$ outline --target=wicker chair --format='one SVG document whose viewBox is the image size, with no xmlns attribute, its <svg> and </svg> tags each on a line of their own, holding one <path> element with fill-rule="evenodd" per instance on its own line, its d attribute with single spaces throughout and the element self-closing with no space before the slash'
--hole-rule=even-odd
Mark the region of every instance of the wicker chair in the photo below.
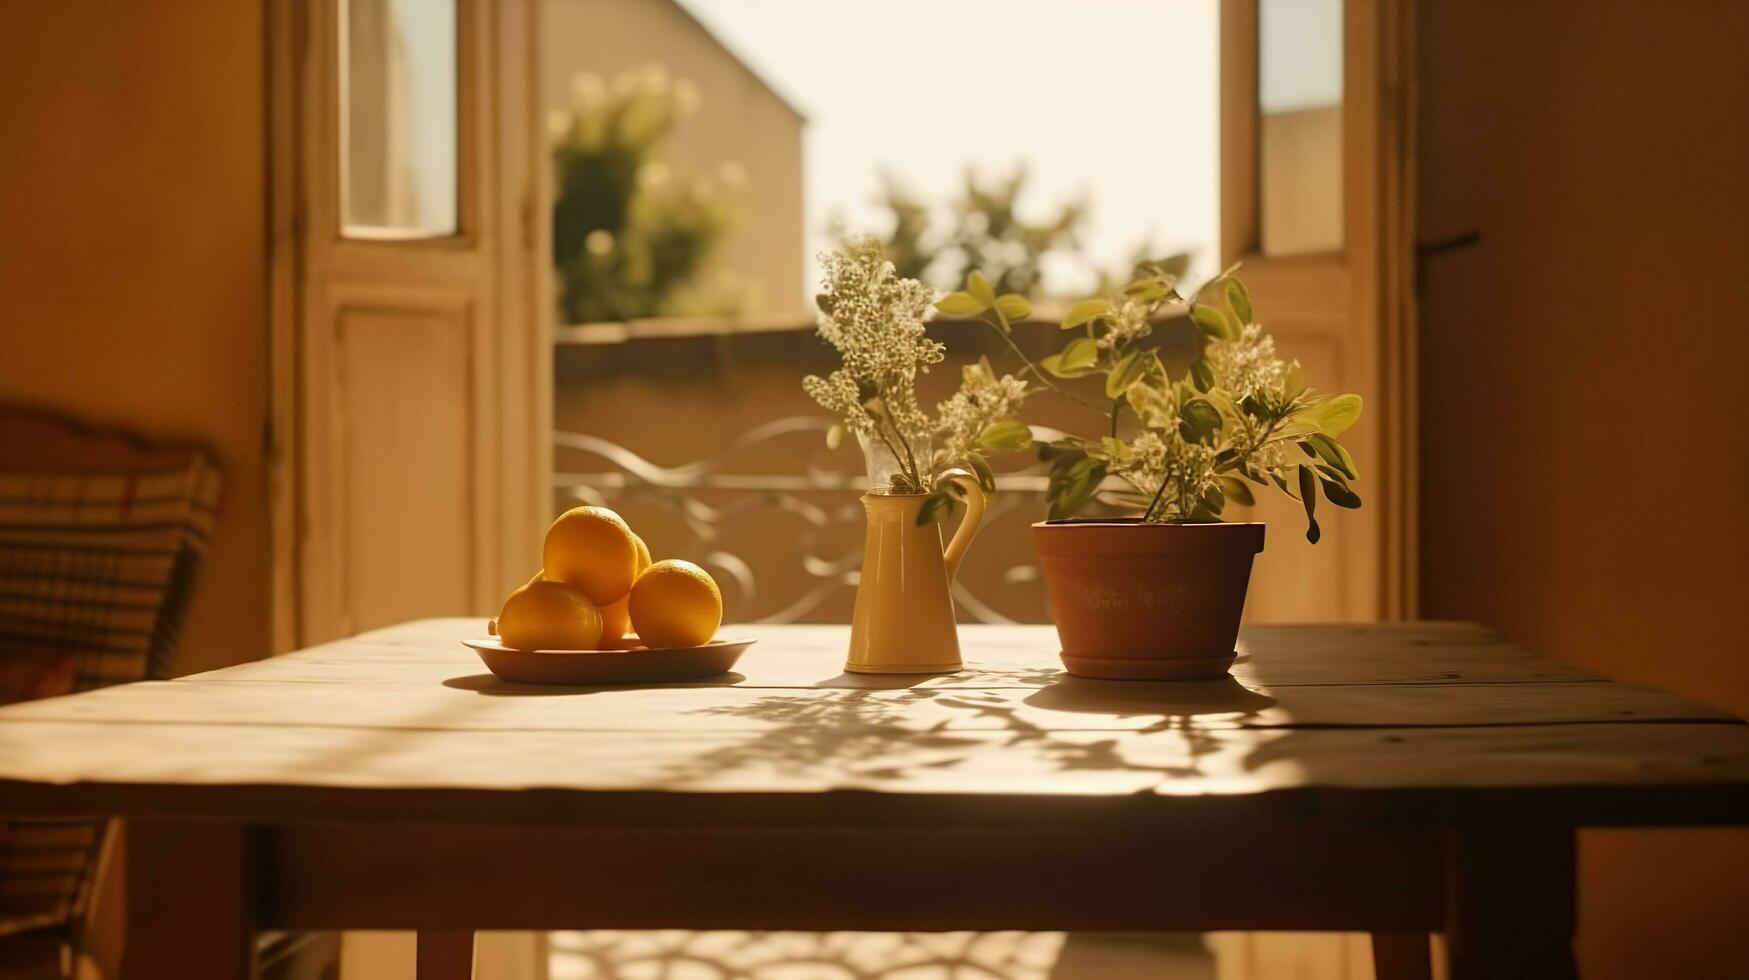
<svg viewBox="0 0 1749 980">
<path fill-rule="evenodd" d="M 0 406 L 0 703 L 68 693 L 165 675 L 219 500 L 220 478 L 211 456 L 202 447 L 154 445 L 123 433 L 97 430 L 46 412 Z M 108 821 L 98 817 L 51 819 L 0 816 L 0 977 L 56 976 L 68 970 L 108 830 Z"/>
</svg>

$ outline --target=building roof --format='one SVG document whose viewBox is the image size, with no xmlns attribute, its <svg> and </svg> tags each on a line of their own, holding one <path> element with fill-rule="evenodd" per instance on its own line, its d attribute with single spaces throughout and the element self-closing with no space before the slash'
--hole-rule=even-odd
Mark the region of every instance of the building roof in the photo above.
<svg viewBox="0 0 1749 980">
<path fill-rule="evenodd" d="M 712 29 L 691 7 L 691 0 L 665 0 L 699 31 L 731 57 L 739 67 L 765 89 L 799 120 L 805 123 L 808 117 L 798 106 L 796 102 L 778 86 L 753 66 L 749 59 Z"/>
</svg>

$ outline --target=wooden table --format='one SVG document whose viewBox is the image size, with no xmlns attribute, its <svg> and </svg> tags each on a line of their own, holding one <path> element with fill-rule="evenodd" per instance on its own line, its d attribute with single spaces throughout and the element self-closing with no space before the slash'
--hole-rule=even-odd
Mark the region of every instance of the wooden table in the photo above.
<svg viewBox="0 0 1749 980">
<path fill-rule="evenodd" d="M 526 688 L 498 683 L 457 640 L 481 631 L 480 620 L 434 620 L 403 625 L 290 655 L 169 682 L 144 683 L 0 709 L 0 811 L 110 814 L 130 817 L 129 977 L 245 976 L 253 929 L 417 929 L 432 973 L 444 949 L 467 951 L 470 930 L 498 928 L 1079 929 L 1313 929 L 1371 931 L 1385 973 L 1424 976 L 1428 932 L 1444 931 L 1454 979 L 1570 976 L 1575 827 L 1749 823 L 1749 727 L 1665 693 L 1610 682 L 1534 656 L 1467 624 L 1249 628 L 1231 680 L 1192 684 L 1086 681 L 1061 674 L 1048 627 L 963 627 L 966 672 L 930 678 L 841 675 L 844 627 L 763 627 L 737 672 L 707 683 L 649 688 Z"/>
</svg>

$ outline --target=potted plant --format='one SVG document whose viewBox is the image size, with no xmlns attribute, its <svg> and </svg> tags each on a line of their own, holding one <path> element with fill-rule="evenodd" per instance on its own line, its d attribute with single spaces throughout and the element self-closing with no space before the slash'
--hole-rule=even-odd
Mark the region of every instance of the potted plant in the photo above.
<svg viewBox="0 0 1749 980">
<path fill-rule="evenodd" d="M 899 276 L 876 240 L 861 236 L 822 256 L 823 291 L 817 298 L 819 336 L 840 354 L 841 366 L 826 376 L 804 377 L 804 391 L 841 420 L 827 434 L 832 445 L 848 430 L 861 441 L 868 467 L 869 489 L 862 499 L 869 524 L 854 611 L 847 671 L 877 673 L 931 673 L 956 671 L 961 665 L 949 584 L 982 515 L 984 493 L 995 490 L 987 455 L 1031 448 L 1030 429 L 1014 418 L 1029 386 L 1014 376 L 998 377 L 985 360 L 962 368 L 960 388 L 930 415 L 920 403 L 914 387 L 919 376 L 944 359 L 943 345 L 926 335 L 936 293 L 920 281 Z M 953 510 L 958 499 L 967 501 L 967 514 L 944 550 L 937 522 Z"/>
<path fill-rule="evenodd" d="M 1256 322 L 1247 289 L 1232 268 L 1185 296 L 1167 267 L 1144 263 L 1116 297 L 1085 299 L 1070 306 L 1060 324 L 1068 338 L 1059 351 L 1035 363 L 1009 340 L 1038 386 L 1084 404 L 1098 421 L 1094 435 L 1070 435 L 1040 448 L 1050 467 L 1048 519 L 1032 527 L 1068 672 L 1089 678 L 1196 679 L 1222 676 L 1230 668 L 1253 558 L 1264 546 L 1263 524 L 1221 522 L 1227 503 L 1253 504 L 1253 486 L 1272 487 L 1303 502 L 1312 543 L 1322 534 L 1315 515 L 1318 497 L 1337 507 L 1358 508 L 1356 464 L 1337 439 L 1361 414 L 1357 394 L 1326 395 L 1307 385 L 1299 362 L 1278 356 L 1274 341 Z M 1006 338 L 1013 318 L 1004 314 L 984 277 L 974 272 L 964 288 L 936 304 L 945 313 L 981 317 Z M 1161 359 L 1156 326 L 1172 318 L 1195 325 L 1195 355 L 1182 375 L 1172 376 Z M 1085 519 L 1075 517 L 1098 497 L 1128 509 L 1127 517 Z M 1070 387 L 1078 378 L 1103 379 L 1091 397 Z"/>
</svg>

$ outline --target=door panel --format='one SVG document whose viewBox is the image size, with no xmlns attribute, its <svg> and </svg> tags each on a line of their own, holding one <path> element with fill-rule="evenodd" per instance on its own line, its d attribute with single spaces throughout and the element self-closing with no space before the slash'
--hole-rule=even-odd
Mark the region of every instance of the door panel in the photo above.
<svg viewBox="0 0 1749 980">
<path fill-rule="evenodd" d="M 345 619 L 364 627 L 472 608 L 480 583 L 470 523 L 457 517 L 474 512 L 472 477 L 478 449 L 471 421 L 478 409 L 470 376 L 471 311 L 464 297 L 459 297 L 446 308 L 405 309 L 347 305 L 336 316 L 338 339 L 332 407 L 341 441 L 343 527 L 340 577 Z"/>
</svg>

